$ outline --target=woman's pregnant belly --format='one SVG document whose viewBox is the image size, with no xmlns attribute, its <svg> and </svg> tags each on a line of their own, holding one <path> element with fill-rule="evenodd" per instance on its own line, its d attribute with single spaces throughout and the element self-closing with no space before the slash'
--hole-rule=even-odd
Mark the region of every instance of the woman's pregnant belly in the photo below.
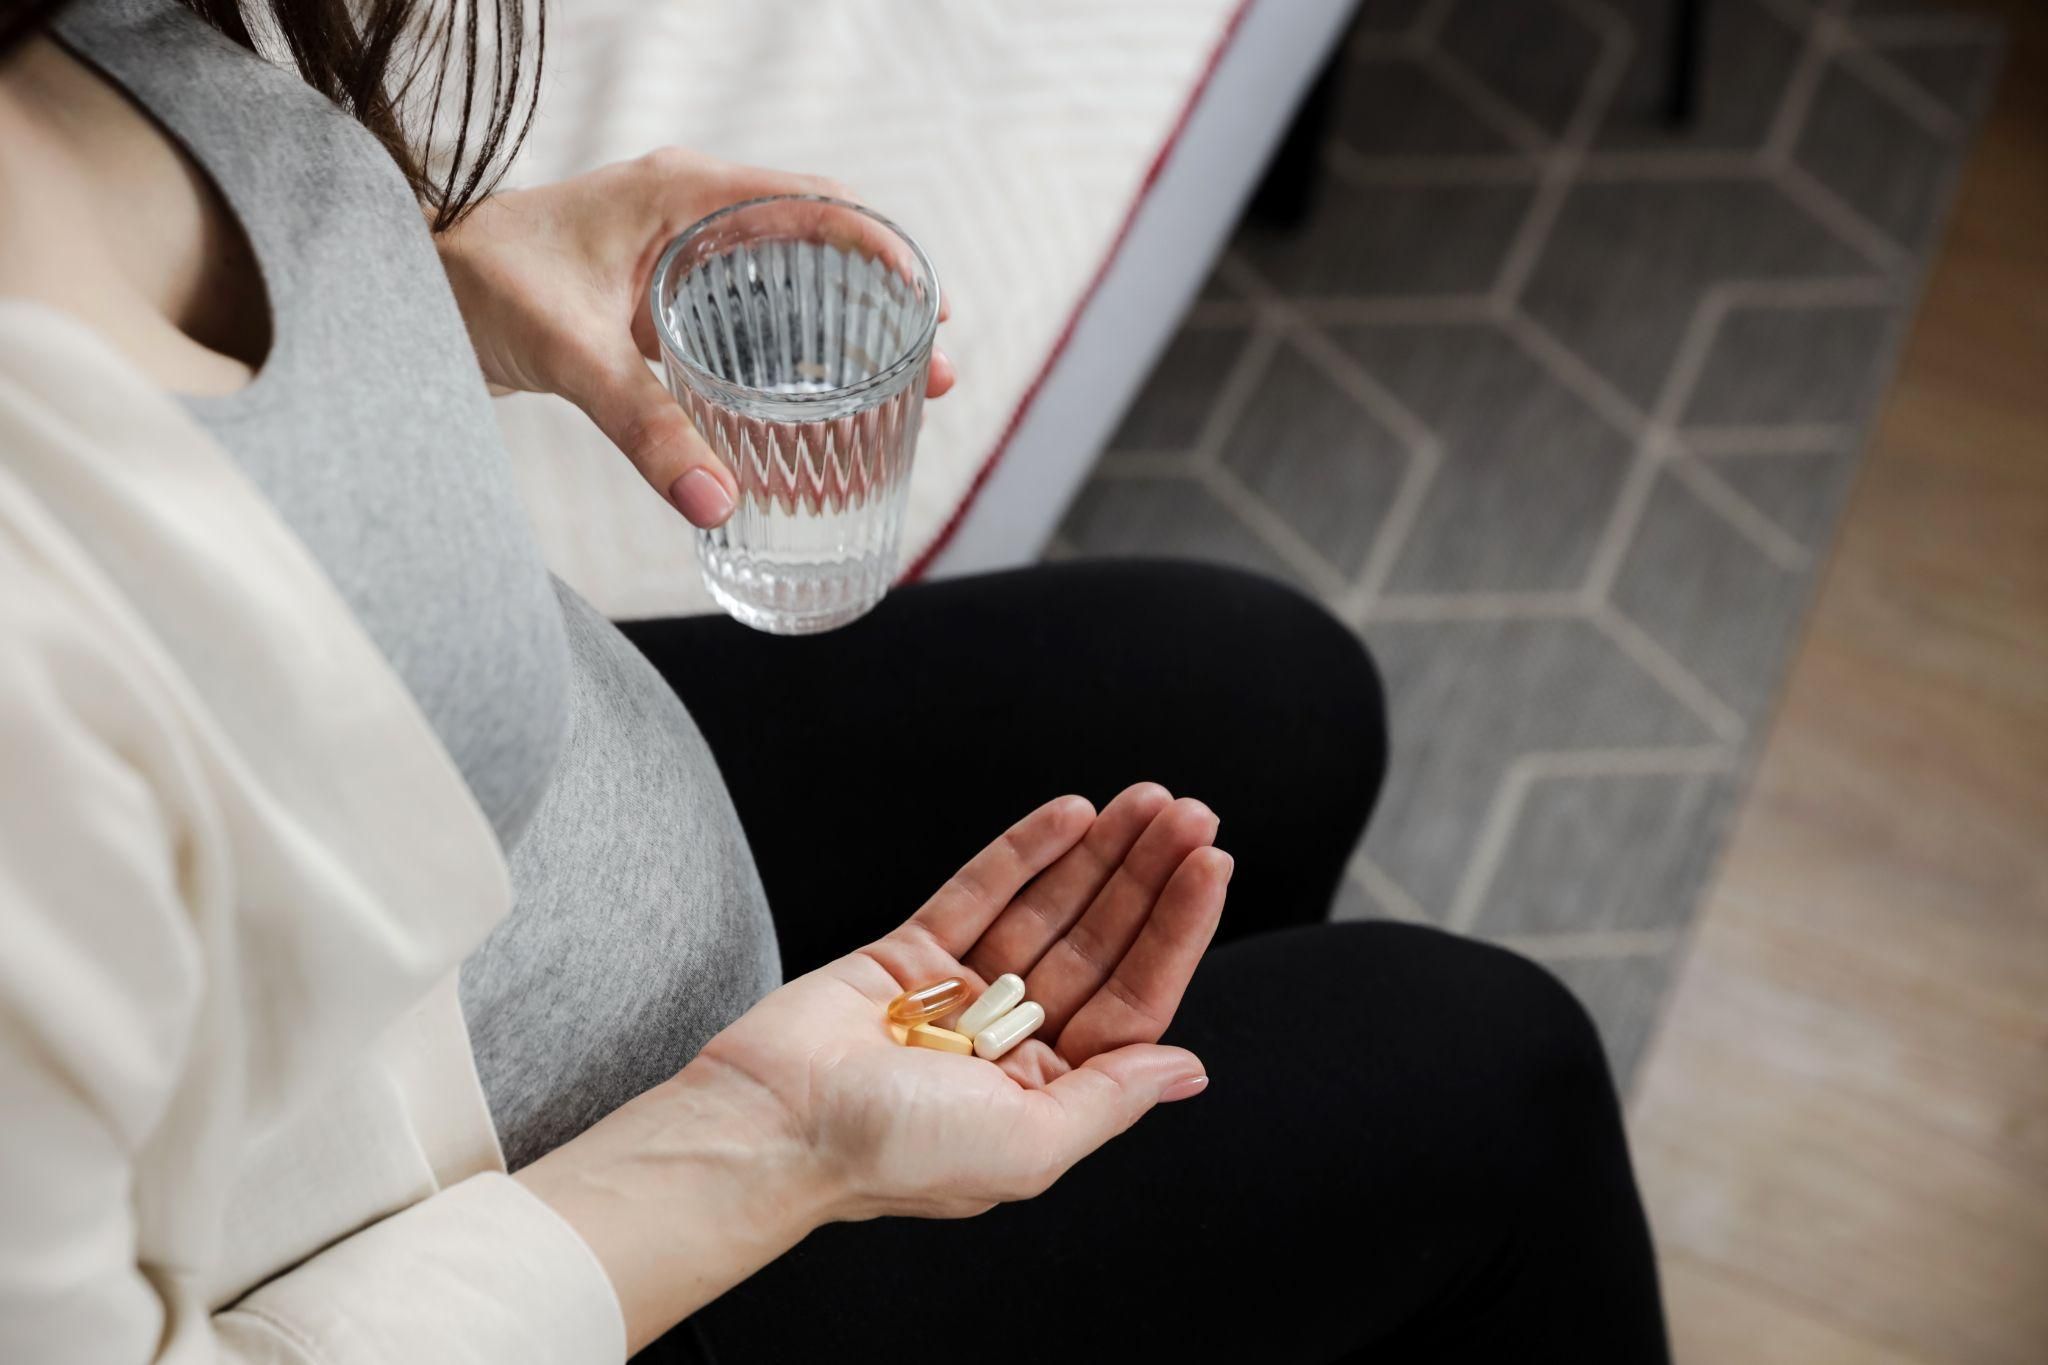
<svg viewBox="0 0 2048 1365">
<path fill-rule="evenodd" d="M 779 982 L 780 967 L 765 893 L 714 757 L 671 688 L 620 633 L 564 585 L 557 583 L 571 654 L 570 731 L 550 785 L 509 859 L 515 895 L 514 911 L 462 967 L 461 994 L 478 1070 L 508 1162 L 515 1169 L 565 1141 L 640 1092 L 674 1074 L 707 1040 Z"/>
</svg>

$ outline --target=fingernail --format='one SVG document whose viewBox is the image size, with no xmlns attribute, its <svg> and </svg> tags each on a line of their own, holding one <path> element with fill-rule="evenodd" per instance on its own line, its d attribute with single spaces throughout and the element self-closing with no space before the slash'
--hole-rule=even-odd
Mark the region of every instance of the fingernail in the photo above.
<svg viewBox="0 0 2048 1365">
<path fill-rule="evenodd" d="M 1234 874 L 1235 862 L 1234 857 L 1226 852 L 1222 852 L 1227 864 L 1226 865 L 1223 879 L 1226 886 Z"/>
<path fill-rule="evenodd" d="M 732 496 L 714 474 L 700 467 L 690 470 L 676 480 L 669 490 L 670 500 L 692 524 L 707 529 L 721 524 L 730 517 L 735 505 Z"/>
<path fill-rule="evenodd" d="M 1209 1079 L 1206 1074 L 1182 1079 L 1169 1086 L 1161 1095 L 1161 1103 L 1171 1103 L 1187 1099 L 1199 1094 L 1208 1087 Z"/>
</svg>

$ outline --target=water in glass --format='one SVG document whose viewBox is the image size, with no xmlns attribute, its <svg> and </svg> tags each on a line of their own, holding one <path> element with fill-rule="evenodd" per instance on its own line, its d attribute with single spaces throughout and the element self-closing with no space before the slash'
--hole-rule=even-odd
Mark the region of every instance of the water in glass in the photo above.
<svg viewBox="0 0 2048 1365">
<path fill-rule="evenodd" d="M 905 497 L 921 415 L 936 304 L 936 285 L 916 248 L 880 255 L 872 216 L 845 205 L 830 210 L 869 217 L 858 232 L 826 222 L 813 210 L 714 229 L 692 254 L 687 233 L 658 268 L 653 299 L 672 389 L 705 439 L 738 478 L 738 508 L 725 526 L 699 533 L 700 560 L 707 586 L 723 608 L 745 623 L 777 633 L 809 633 L 841 626 L 875 606 L 895 576 Z"/>
</svg>

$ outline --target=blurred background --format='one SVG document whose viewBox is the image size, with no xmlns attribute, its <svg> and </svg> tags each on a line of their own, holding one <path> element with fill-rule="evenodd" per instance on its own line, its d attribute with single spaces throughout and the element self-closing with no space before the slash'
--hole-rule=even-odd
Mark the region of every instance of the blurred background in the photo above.
<svg viewBox="0 0 2048 1365">
<path fill-rule="evenodd" d="M 1364 634 L 1387 676 L 1395 750 L 1388 788 L 1334 913 L 1415 919 L 1505 942 L 1551 966 L 1593 1009 L 1626 1092 L 1682 1362 L 2035 1362 L 2048 1360 L 2048 15 L 2024 0 L 1169 0 L 993 6 L 590 1 L 555 12 L 545 104 L 518 178 L 540 180 L 668 142 L 846 180 L 926 242 L 952 297 L 960 391 L 929 411 L 912 499 L 909 573 L 956 574 L 1049 556 L 1170 555 L 1239 563 L 1296 583 Z M 502 403 L 529 502 L 556 569 L 615 616 L 702 609 L 689 538 L 577 414 L 551 399 Z"/>
</svg>

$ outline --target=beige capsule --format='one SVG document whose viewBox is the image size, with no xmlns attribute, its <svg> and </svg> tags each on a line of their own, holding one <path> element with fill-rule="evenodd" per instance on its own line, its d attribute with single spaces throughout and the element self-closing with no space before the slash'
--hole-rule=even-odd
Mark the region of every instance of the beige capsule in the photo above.
<svg viewBox="0 0 2048 1365">
<path fill-rule="evenodd" d="M 972 1037 L 996 1022 L 1024 999 L 1026 987 L 1022 978 L 1013 972 L 998 977 L 962 1015 L 953 1026 L 957 1031 Z"/>
<path fill-rule="evenodd" d="M 1045 1018 L 1043 1007 L 1036 1002 L 1027 1000 L 1010 1010 L 974 1036 L 973 1047 L 975 1054 L 987 1060 L 995 1061 L 1026 1039 L 1041 1026 Z"/>
</svg>

